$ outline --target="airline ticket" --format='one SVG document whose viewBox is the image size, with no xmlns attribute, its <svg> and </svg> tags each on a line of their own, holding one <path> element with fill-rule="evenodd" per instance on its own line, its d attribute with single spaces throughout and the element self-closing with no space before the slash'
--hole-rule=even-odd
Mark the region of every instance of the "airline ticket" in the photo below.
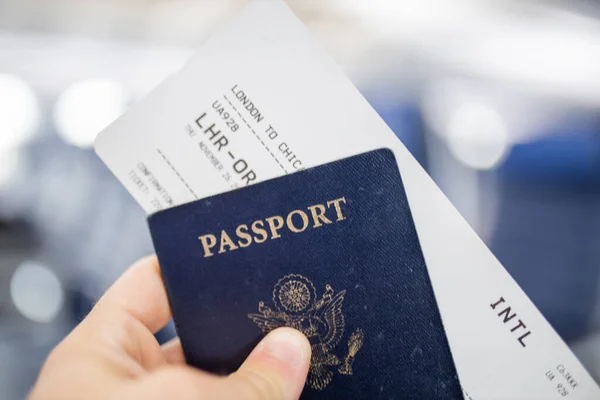
<svg viewBox="0 0 600 400">
<path fill-rule="evenodd" d="M 99 156 L 145 210 L 149 213 L 377 148 L 386 147 L 394 152 L 402 176 L 438 304 L 466 399 L 600 399 L 600 389 L 562 340 L 410 153 L 282 1 L 255 0 L 236 18 L 206 41 L 185 67 L 160 85 L 98 136 L 95 146 Z"/>
</svg>

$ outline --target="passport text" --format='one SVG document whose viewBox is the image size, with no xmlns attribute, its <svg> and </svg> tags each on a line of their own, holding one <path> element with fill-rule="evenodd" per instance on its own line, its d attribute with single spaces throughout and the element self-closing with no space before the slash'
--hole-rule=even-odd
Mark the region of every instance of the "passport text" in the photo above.
<svg viewBox="0 0 600 400">
<path fill-rule="evenodd" d="M 204 253 L 204 258 L 209 257 L 231 251 L 272 240 L 280 238 L 284 234 L 295 233 L 301 233 L 309 229 L 315 229 L 325 225 L 340 222 L 347 219 L 342 210 L 342 204 L 346 204 L 345 197 L 327 201 L 322 204 L 315 204 L 307 207 L 306 210 L 298 209 L 290 211 L 286 216 L 276 215 L 254 221 L 250 224 L 239 224 L 232 233 L 223 230 L 218 234 L 206 234 L 199 237 Z"/>
</svg>

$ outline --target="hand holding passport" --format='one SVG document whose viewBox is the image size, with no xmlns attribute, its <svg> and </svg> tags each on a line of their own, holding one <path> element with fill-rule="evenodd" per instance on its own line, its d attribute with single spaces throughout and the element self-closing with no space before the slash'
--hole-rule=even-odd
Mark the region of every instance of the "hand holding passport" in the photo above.
<svg viewBox="0 0 600 400">
<path fill-rule="evenodd" d="M 134 264 L 106 293 L 87 317 L 53 351 L 28 397 L 30 400 L 67 399 L 165 399 L 177 400 L 200 399 L 229 400 L 266 400 L 297 399 L 303 387 L 309 364 L 309 344 L 302 334 L 290 328 L 278 330 L 267 336 L 247 359 L 237 373 L 226 378 L 204 373 L 186 365 L 179 341 L 174 340 L 160 347 L 152 334 L 164 326 L 171 316 L 156 257 L 148 257 Z"/>
<path fill-rule="evenodd" d="M 178 333 L 188 362 L 203 370 L 225 375 L 236 371 L 258 341 L 271 330 L 285 326 L 300 330 L 311 342 L 312 358 L 303 399 L 339 398 L 462 399 L 462 393 L 394 155 L 384 148 L 159 212 L 149 216 L 149 223 Z"/>
<path fill-rule="evenodd" d="M 98 137 L 95 150 L 150 216 L 149 223 L 187 363 L 223 375 L 235 370 L 264 335 L 279 327 L 293 327 L 309 339 L 313 355 L 303 398 L 420 398 L 484 400 L 527 399 L 558 399 L 583 400 L 600 398 L 600 389 L 570 350 L 405 147 L 324 52 L 281 0 L 254 0 L 232 24 L 207 40 L 185 68 L 162 84 Z"/>
<path fill-rule="evenodd" d="M 462 399 L 462 394 L 393 152 L 381 149 L 156 213 L 149 217 L 150 227 L 161 262 L 161 276 L 155 258 L 144 259 L 125 274 L 107 293 L 88 317 L 54 352 L 53 362 L 61 368 L 45 368 L 31 398 L 87 396 L 65 380 L 64 369 L 77 365 L 68 380 L 94 379 L 95 395 L 103 398 L 114 392 L 125 398 L 156 396 L 176 398 L 205 397 L 227 399 L 334 398 Z M 151 335 L 165 324 L 169 315 L 166 290 L 181 341 L 160 348 Z M 230 377 L 226 380 L 184 368 L 175 370 L 168 367 L 186 362 L 203 370 Z M 114 386 L 114 375 L 129 383 L 129 388 Z M 131 374 L 120 367 L 126 359 Z"/>
</svg>

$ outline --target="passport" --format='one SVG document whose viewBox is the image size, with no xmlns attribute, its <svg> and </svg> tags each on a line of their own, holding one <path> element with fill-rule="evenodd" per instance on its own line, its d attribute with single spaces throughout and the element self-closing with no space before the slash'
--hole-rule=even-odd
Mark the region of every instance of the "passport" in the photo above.
<svg viewBox="0 0 600 400">
<path fill-rule="evenodd" d="M 219 375 L 234 372 L 264 336 L 276 327 L 287 326 L 300 330 L 310 340 L 312 352 L 310 369 L 302 399 L 464 399 L 395 157 L 389 149 L 379 149 L 154 213 L 148 219 L 177 330 L 188 364 Z"/>
</svg>

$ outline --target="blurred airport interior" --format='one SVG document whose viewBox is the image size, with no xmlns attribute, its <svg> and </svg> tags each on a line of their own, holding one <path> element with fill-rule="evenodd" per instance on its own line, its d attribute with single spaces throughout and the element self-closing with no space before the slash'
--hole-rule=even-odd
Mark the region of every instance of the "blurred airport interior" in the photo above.
<svg viewBox="0 0 600 400">
<path fill-rule="evenodd" d="M 290 0 L 286 1 L 425 168 L 591 372 L 600 380 L 600 11 L 600 2 L 577 0 Z M 24 398 L 49 350 L 85 315 L 97 298 L 133 260 L 152 251 L 143 212 L 91 150 L 94 135 L 165 78 L 179 69 L 206 37 L 249 2 L 241 0 L 0 0 L 0 384 L 4 400 Z M 160 333 L 162 339 L 174 335 L 172 326 Z"/>
</svg>

